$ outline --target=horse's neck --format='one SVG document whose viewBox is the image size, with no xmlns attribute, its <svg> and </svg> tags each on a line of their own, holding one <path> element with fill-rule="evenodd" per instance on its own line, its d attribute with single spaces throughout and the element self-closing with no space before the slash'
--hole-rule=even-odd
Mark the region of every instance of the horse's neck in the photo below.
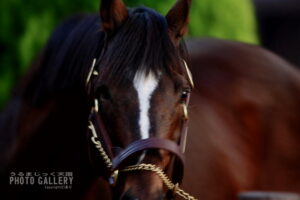
<svg viewBox="0 0 300 200">
<path fill-rule="evenodd" d="M 21 102 L 19 98 L 16 97 L 11 100 L 0 114 L 0 171 L 1 171 L 5 168 L 8 163 L 10 158 L 10 154 L 8 153 L 10 150 L 17 137 L 17 124 L 19 113 L 20 106 Z"/>
<path fill-rule="evenodd" d="M 20 116 L 18 127 L 19 135 L 15 144 L 14 157 L 16 165 L 24 166 L 26 168 L 47 168 L 51 166 L 55 169 L 72 167 L 72 164 L 76 164 L 76 162 L 84 162 L 83 160 L 87 157 L 86 152 L 85 144 L 87 120 L 88 114 L 87 109 L 84 105 L 83 100 L 79 98 L 73 98 L 64 96 L 50 101 L 41 107 L 34 107 L 24 104 L 22 108 L 22 113 Z"/>
<path fill-rule="evenodd" d="M 7 176 L 12 172 L 37 172 L 41 173 L 60 172 L 73 172 L 72 190 L 75 192 L 69 193 L 65 193 L 65 198 L 78 199 L 85 194 L 87 189 L 96 177 L 91 167 L 86 145 L 88 113 L 87 104 L 84 99 L 78 96 L 66 95 L 64 97 L 52 99 L 47 103 L 40 107 L 29 105 L 23 102 L 19 110 L 19 114 L 13 115 L 15 123 L 13 128 L 17 133 L 10 137 L 13 139 L 12 143 L 9 148 L 9 152 L 8 156 L 10 160 L 6 162 L 0 172 L 0 180 L 6 180 Z M 22 198 L 30 197 L 29 193 L 22 193 Z M 42 192 L 36 196 L 41 195 L 45 200 L 52 197 L 44 197 Z M 7 191 L 9 196 L 14 195 Z"/>
</svg>

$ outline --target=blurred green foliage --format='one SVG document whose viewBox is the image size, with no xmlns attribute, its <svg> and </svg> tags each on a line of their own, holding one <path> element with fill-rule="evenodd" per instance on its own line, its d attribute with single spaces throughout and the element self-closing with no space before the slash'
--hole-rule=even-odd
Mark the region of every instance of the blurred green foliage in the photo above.
<svg viewBox="0 0 300 200">
<path fill-rule="evenodd" d="M 256 29 L 256 21 L 254 13 L 254 8 L 251 0 L 193 0 L 191 8 L 190 18 L 189 35 L 192 36 L 214 37 L 226 39 L 242 41 L 244 42 L 257 44 L 258 42 L 257 34 Z M 153 8 L 158 11 L 165 15 L 169 10 L 175 2 L 174 0 L 166 0 L 158 2 L 153 0 L 125 0 L 128 6 L 133 6 L 142 5 Z"/>
<path fill-rule="evenodd" d="M 86 1 L 80 0 L 65 1 L 59 0 L 45 0 L 41 1 L 31 0 L 0 0 L 0 107 L 6 102 L 10 95 L 11 88 L 13 87 L 19 78 L 27 69 L 44 44 L 54 28 L 62 19 L 75 13 L 84 12 L 95 12 L 98 10 L 99 0 L 90 0 Z M 257 43 L 256 28 L 255 19 L 252 5 L 250 0 L 194 0 L 192 4 L 192 8 L 190 16 L 190 30 L 189 34 L 192 36 L 205 36 L 236 40 L 252 43 Z M 159 11 L 165 15 L 176 0 L 169 0 L 159 1 L 151 0 L 124 0 L 129 7 L 144 5 Z"/>
</svg>

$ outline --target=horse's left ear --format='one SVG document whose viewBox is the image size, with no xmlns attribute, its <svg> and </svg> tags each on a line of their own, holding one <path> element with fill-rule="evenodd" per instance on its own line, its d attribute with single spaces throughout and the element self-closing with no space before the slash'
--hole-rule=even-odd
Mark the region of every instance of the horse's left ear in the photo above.
<svg viewBox="0 0 300 200">
<path fill-rule="evenodd" d="M 125 5 L 122 0 L 101 0 L 100 9 L 100 15 L 102 22 L 103 30 L 110 34 L 114 32 L 118 26 L 119 26 L 127 19 L 128 15 L 128 11 Z"/>
<path fill-rule="evenodd" d="M 187 33 L 187 28 L 189 20 L 189 13 L 191 2 L 193 0 L 178 0 L 176 4 L 173 7 L 168 13 L 166 16 L 170 32 L 172 36 L 175 40 L 178 40 Z"/>
</svg>

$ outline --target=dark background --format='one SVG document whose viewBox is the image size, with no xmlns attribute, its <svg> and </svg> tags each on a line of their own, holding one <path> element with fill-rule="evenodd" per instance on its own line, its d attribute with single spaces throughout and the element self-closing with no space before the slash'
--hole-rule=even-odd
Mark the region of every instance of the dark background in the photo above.
<svg viewBox="0 0 300 200">
<path fill-rule="evenodd" d="M 300 0 L 253 0 L 255 5 L 258 23 L 259 33 L 261 40 L 261 45 L 274 52 L 282 56 L 289 61 L 295 65 L 300 66 Z"/>
</svg>

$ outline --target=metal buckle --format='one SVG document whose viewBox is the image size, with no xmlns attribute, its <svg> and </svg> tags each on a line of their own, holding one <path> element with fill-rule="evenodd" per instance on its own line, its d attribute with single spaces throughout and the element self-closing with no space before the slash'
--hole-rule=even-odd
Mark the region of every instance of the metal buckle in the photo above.
<svg viewBox="0 0 300 200">
<path fill-rule="evenodd" d="M 94 106 L 93 109 L 96 110 L 94 111 L 98 113 L 99 109 L 99 104 L 97 99 L 94 99 Z"/>
<path fill-rule="evenodd" d="M 188 120 L 188 112 L 187 105 L 186 104 L 182 104 L 183 112 L 184 116 L 184 120 Z"/>
<path fill-rule="evenodd" d="M 112 174 L 110 178 L 109 179 L 109 184 L 114 187 L 115 186 L 116 186 L 118 178 L 119 172 L 119 170 L 115 170 Z"/>
</svg>

